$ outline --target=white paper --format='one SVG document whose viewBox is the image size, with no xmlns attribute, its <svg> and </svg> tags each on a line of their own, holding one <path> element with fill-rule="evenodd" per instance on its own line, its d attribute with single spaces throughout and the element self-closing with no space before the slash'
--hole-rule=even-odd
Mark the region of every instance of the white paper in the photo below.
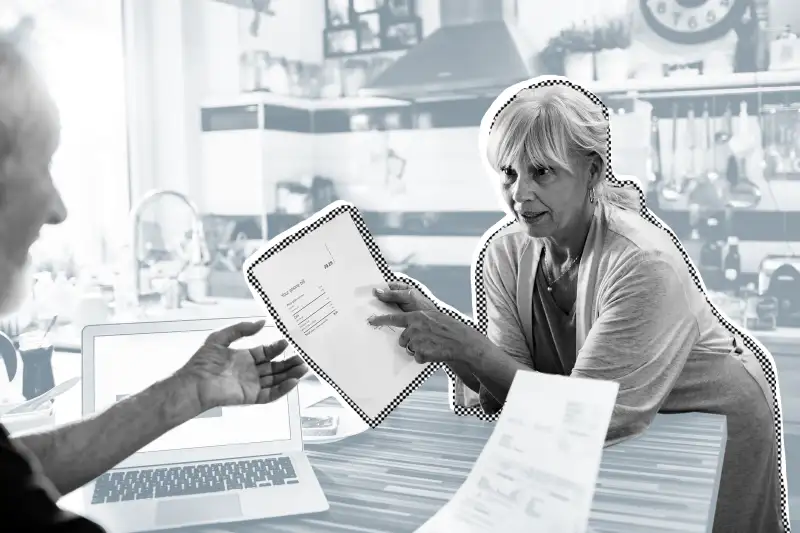
<svg viewBox="0 0 800 533">
<path fill-rule="evenodd" d="M 438 513 L 418 529 L 416 533 L 482 533 L 489 532 L 586 533 L 605 438 L 618 389 L 617 383 L 573 378 L 519 370 L 514 380 L 501 415 L 492 434 L 467 479 L 454 496 Z"/>
<path fill-rule="evenodd" d="M 427 366 L 416 363 L 398 343 L 400 329 L 388 327 L 374 328 L 367 321 L 371 315 L 399 312 L 398 308 L 381 303 L 372 293 L 373 288 L 387 287 L 383 276 L 349 213 L 343 212 L 257 265 L 252 271 L 293 339 L 309 358 L 348 396 L 360 407 L 369 418 L 374 419 L 402 393 Z"/>
</svg>

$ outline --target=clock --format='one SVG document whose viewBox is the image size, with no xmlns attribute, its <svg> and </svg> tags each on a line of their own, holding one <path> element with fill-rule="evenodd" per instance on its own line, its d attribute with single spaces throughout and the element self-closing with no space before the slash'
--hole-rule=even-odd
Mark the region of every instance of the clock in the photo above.
<svg viewBox="0 0 800 533">
<path fill-rule="evenodd" d="M 707 43 L 723 37 L 740 22 L 751 0 L 639 0 L 640 10 L 646 23 L 657 36 L 674 43 L 685 45 L 695 45 Z"/>
</svg>

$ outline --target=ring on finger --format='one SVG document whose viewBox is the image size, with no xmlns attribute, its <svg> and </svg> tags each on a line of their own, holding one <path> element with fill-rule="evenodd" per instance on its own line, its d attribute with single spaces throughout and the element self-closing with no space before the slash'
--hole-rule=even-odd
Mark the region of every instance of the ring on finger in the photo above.
<svg viewBox="0 0 800 533">
<path fill-rule="evenodd" d="M 405 348 L 408 354 L 412 356 L 416 356 L 416 352 L 409 347 L 411 346 L 407 344 Z"/>
</svg>

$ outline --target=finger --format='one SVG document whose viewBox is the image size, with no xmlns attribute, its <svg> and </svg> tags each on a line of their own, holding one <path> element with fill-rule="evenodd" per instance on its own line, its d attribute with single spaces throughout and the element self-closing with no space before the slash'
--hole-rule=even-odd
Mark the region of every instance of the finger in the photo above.
<svg viewBox="0 0 800 533">
<path fill-rule="evenodd" d="M 398 339 L 398 344 L 402 347 L 406 347 L 409 343 L 411 339 L 411 328 L 405 328 L 402 332 Z"/>
<path fill-rule="evenodd" d="M 288 380 L 293 380 L 291 379 L 300 380 L 308 371 L 308 367 L 304 364 L 293 366 L 281 372 L 268 374 L 260 377 L 259 381 L 262 388 L 269 388 L 274 387 Z"/>
<path fill-rule="evenodd" d="M 284 352 L 288 345 L 288 343 L 284 338 L 268 345 L 257 346 L 249 350 L 257 365 L 258 364 L 271 361 L 276 357 Z"/>
<path fill-rule="evenodd" d="M 405 288 L 403 289 L 375 289 L 374 292 L 375 296 L 380 300 L 386 303 L 394 303 L 400 305 L 409 305 L 416 302 L 416 295 L 412 289 Z"/>
<path fill-rule="evenodd" d="M 265 320 L 260 320 L 256 322 L 242 322 L 235 324 L 214 332 L 208 337 L 207 342 L 227 347 L 234 342 L 242 338 L 251 336 L 259 332 L 265 324 Z"/>
<path fill-rule="evenodd" d="M 269 403 L 273 402 L 281 398 L 293 390 L 297 385 L 300 379 L 290 379 L 280 383 L 275 386 L 267 388 L 263 388 L 258 395 L 256 402 L 260 404 Z"/>
<path fill-rule="evenodd" d="M 294 367 L 305 365 L 305 363 L 301 357 L 297 355 L 295 355 L 283 361 L 257 363 L 257 369 L 260 377 L 282 373 Z"/>
<path fill-rule="evenodd" d="M 408 327 L 410 314 L 408 313 L 400 313 L 396 314 L 378 315 L 371 317 L 368 321 L 371 326 L 388 326 L 401 327 L 403 328 Z"/>
<path fill-rule="evenodd" d="M 414 360 L 419 364 L 423 364 L 428 362 L 429 358 L 426 354 L 425 346 L 421 348 L 417 348 L 413 350 L 414 354 L 413 355 Z"/>
</svg>

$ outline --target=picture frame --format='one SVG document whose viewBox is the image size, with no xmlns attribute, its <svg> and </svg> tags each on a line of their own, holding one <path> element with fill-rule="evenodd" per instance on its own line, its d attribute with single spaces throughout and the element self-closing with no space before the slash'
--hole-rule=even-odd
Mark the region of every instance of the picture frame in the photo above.
<svg viewBox="0 0 800 533">
<path fill-rule="evenodd" d="M 325 57 L 340 57 L 350 55 L 359 52 L 358 32 L 356 27 L 350 26 L 346 27 L 341 27 L 324 29 L 324 53 Z"/>
<path fill-rule="evenodd" d="M 326 28 L 332 28 L 347 27 L 353 25 L 353 14 L 351 8 L 351 0 L 325 0 L 326 18 Z"/>
<path fill-rule="evenodd" d="M 384 9 L 386 4 L 386 0 L 351 0 L 352 4 L 352 11 L 357 15 L 365 13 L 374 12 Z"/>
<path fill-rule="evenodd" d="M 386 4 L 384 10 L 388 19 L 408 19 L 413 18 L 416 14 L 416 4 L 415 0 L 386 0 Z"/>
<path fill-rule="evenodd" d="M 359 51 L 366 52 L 381 50 L 383 48 L 382 43 L 383 39 L 382 22 L 381 17 L 379 12 L 370 12 L 357 15 L 358 25 L 358 47 Z"/>
<path fill-rule="evenodd" d="M 420 17 L 413 17 L 408 19 L 392 22 L 385 25 L 383 37 L 383 50 L 403 50 L 414 46 L 420 43 L 422 39 L 422 23 Z"/>
</svg>

